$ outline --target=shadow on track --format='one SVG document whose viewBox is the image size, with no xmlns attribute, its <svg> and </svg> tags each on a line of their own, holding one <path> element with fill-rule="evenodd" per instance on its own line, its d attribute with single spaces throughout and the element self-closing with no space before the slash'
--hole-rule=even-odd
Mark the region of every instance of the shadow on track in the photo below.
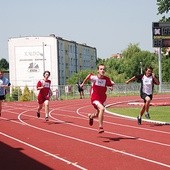
<svg viewBox="0 0 170 170">
<path fill-rule="evenodd" d="M 10 146 L 2 142 L 0 142 L 0 160 L 1 164 L 0 165 L 1 169 L 6 170 L 39 170 L 52 170 L 52 169 L 41 163 L 22 153 L 23 148 L 13 148 Z"/>
<path fill-rule="evenodd" d="M 107 139 L 102 142 L 110 142 L 114 141 L 127 140 L 137 140 L 139 138 L 135 138 L 131 137 L 133 138 L 120 137 L 114 137 L 116 138 L 110 137 L 99 137 L 105 139 Z"/>
</svg>

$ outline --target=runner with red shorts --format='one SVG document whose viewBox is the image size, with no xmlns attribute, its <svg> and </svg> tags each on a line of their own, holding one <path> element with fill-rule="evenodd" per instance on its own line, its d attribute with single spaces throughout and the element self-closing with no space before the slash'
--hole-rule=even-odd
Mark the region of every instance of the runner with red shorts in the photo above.
<svg viewBox="0 0 170 170">
<path fill-rule="evenodd" d="M 93 118 L 98 117 L 99 123 L 99 133 L 103 133 L 104 132 L 103 125 L 103 117 L 105 108 L 104 104 L 106 100 L 107 96 L 106 94 L 107 88 L 109 86 L 112 91 L 113 89 L 114 82 L 110 80 L 110 78 L 104 75 L 105 73 L 105 66 L 102 64 L 101 64 L 97 67 L 98 71 L 97 70 L 98 74 L 96 75 L 90 74 L 86 77 L 81 85 L 81 87 L 83 87 L 85 82 L 88 80 L 92 81 L 91 82 L 91 88 L 90 92 L 91 98 L 91 102 L 94 107 L 97 111 L 97 113 L 93 114 L 89 114 L 89 123 L 92 127 L 93 123 Z"/>
<path fill-rule="evenodd" d="M 50 88 L 51 84 L 51 80 L 47 79 L 50 77 L 50 72 L 48 71 L 46 71 L 43 73 L 44 79 L 38 81 L 37 86 L 37 90 L 39 90 L 39 93 L 37 99 L 38 97 L 38 105 L 39 103 L 38 107 L 37 116 L 39 119 L 40 115 L 40 111 L 43 107 L 43 103 L 45 106 L 45 120 L 48 121 L 49 113 L 49 102 L 51 95 L 52 97 L 52 92 Z"/>
</svg>

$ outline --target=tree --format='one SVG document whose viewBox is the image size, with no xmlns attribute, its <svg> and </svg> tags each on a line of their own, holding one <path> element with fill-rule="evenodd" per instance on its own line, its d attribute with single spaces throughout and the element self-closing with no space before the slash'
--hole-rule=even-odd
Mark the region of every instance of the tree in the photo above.
<svg viewBox="0 0 170 170">
<path fill-rule="evenodd" d="M 168 0 L 157 0 L 158 10 L 158 15 L 161 14 L 161 15 L 164 14 L 162 17 L 161 21 L 163 22 L 167 22 L 170 21 L 170 17 L 166 17 L 165 14 L 167 14 L 167 16 L 170 10 L 170 1 Z"/>
<path fill-rule="evenodd" d="M 27 85 L 26 85 L 22 94 L 20 97 L 20 101 L 31 101 L 32 100 L 31 95 L 31 93 Z"/>
<path fill-rule="evenodd" d="M 169 70 L 170 62 L 170 58 L 165 58 L 167 57 L 163 56 L 164 57 L 162 61 L 162 78 L 164 82 L 170 82 L 170 75 L 169 77 L 170 73 L 170 68 Z"/>
<path fill-rule="evenodd" d="M 162 20 L 161 18 L 160 22 L 170 22 L 170 17 L 165 17 L 167 16 L 165 15 L 170 16 L 170 0 L 157 0 L 158 10 L 158 16 L 159 14 L 162 15 L 163 13 Z M 170 79 L 169 74 L 170 76 L 169 65 L 170 63 L 169 52 L 167 56 L 167 48 L 162 48 L 163 55 L 164 59 L 162 61 L 162 80 L 166 82 L 170 81 Z"/>
<path fill-rule="evenodd" d="M 6 59 L 2 58 L 0 61 L 0 69 L 3 70 L 8 70 L 9 68 L 9 64 Z"/>
<path fill-rule="evenodd" d="M 128 46 L 128 48 L 123 51 L 122 55 L 123 57 L 128 59 L 132 58 L 132 56 L 136 53 L 140 52 L 142 50 L 139 48 L 139 44 L 134 44 L 130 43 Z"/>
<path fill-rule="evenodd" d="M 67 80 L 67 84 L 72 85 L 70 84 L 75 85 L 78 81 L 79 80 L 83 81 L 88 74 L 92 72 L 95 72 L 97 70 L 83 70 L 77 73 L 75 73 Z"/>
<path fill-rule="evenodd" d="M 116 58 L 111 58 L 107 59 L 105 63 L 107 72 L 106 73 L 111 79 L 117 83 L 124 83 L 126 79 L 128 79 L 133 76 L 141 73 L 141 67 L 143 72 L 146 66 L 151 66 L 154 68 L 154 72 L 158 75 L 158 59 L 157 55 L 148 51 L 142 51 L 138 46 L 138 44 L 130 44 L 127 49 L 124 50 L 122 54 L 123 58 L 115 59 Z"/>
<path fill-rule="evenodd" d="M 100 64 L 105 62 L 105 59 L 97 58 L 96 65 Z"/>
<path fill-rule="evenodd" d="M 16 86 L 18 87 L 13 88 L 15 87 L 12 88 L 12 99 L 15 101 L 19 101 L 19 98 L 22 94 L 22 89 L 21 91 L 20 87 Z"/>
<path fill-rule="evenodd" d="M 108 58 L 102 61 L 101 59 L 99 63 L 103 63 L 106 67 L 106 75 L 112 79 L 115 83 L 123 83 L 128 79 L 133 76 L 141 73 L 141 67 L 143 72 L 147 65 L 148 66 L 152 66 L 154 70 L 154 72 L 158 77 L 158 58 L 157 54 L 149 52 L 150 51 L 144 51 L 139 48 L 138 44 L 130 44 L 127 49 L 124 50 L 122 54 L 123 58 Z M 170 81 L 170 69 L 168 69 L 170 64 L 170 58 L 163 55 L 163 62 L 162 64 L 163 68 L 162 73 L 163 71 L 163 75 L 162 79 L 164 83 Z M 92 70 L 83 70 L 82 72 L 76 73 L 68 79 L 68 84 L 76 84 L 76 83 L 80 77 L 82 81 Z M 93 70 L 93 74 L 94 72 L 96 75 L 96 70 Z"/>
</svg>

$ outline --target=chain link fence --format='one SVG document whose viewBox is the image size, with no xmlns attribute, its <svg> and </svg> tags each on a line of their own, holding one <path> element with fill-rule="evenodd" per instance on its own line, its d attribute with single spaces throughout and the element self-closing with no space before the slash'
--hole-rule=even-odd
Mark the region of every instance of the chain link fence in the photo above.
<svg viewBox="0 0 170 170">
<path fill-rule="evenodd" d="M 52 96 L 51 100 L 63 100 L 80 98 L 77 85 L 62 85 L 58 86 L 52 86 L 51 88 L 53 92 L 53 96 Z M 113 96 L 132 95 L 139 94 L 140 88 L 140 83 L 135 83 L 125 84 L 121 83 L 123 84 L 118 84 L 114 85 L 113 91 L 109 90 L 108 88 L 107 93 L 108 96 Z M 17 92 L 15 91 L 16 94 L 15 95 L 16 96 L 15 101 L 20 101 L 20 97 L 23 95 L 25 87 L 15 87 L 13 85 L 7 95 L 7 98 L 11 98 L 12 95 L 13 97 L 12 90 L 13 89 L 19 90 Z M 36 87 L 28 87 L 28 88 L 30 92 L 30 100 L 33 101 L 37 100 L 37 96 L 39 91 L 36 90 Z M 161 93 L 170 93 L 170 83 L 166 82 L 168 83 L 162 83 L 162 86 Z M 90 85 L 85 85 L 84 88 L 84 92 L 85 98 L 88 98 L 90 95 Z M 159 86 L 154 85 L 154 93 L 159 93 Z M 7 100 L 10 101 L 14 101 L 12 100 Z"/>
</svg>

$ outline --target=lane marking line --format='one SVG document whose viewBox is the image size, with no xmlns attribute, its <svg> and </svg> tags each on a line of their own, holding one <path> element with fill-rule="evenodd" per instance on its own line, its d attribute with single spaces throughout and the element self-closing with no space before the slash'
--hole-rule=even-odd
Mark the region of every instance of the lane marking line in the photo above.
<svg viewBox="0 0 170 170">
<path fill-rule="evenodd" d="M 66 163 L 70 165 L 72 165 L 82 170 L 87 170 L 87 169 L 81 166 L 77 165 L 77 163 L 71 162 L 54 154 L 53 154 L 42 149 L 28 143 L 18 139 L 14 137 L 8 135 L 4 133 L 0 132 L 0 134 L 6 137 L 16 141 L 25 145 L 39 151 L 43 153 L 45 153 L 45 154 L 57 159 Z"/>
<path fill-rule="evenodd" d="M 22 122 L 26 124 L 26 125 L 39 130 L 53 134 L 66 138 L 74 140 L 87 144 L 102 148 L 108 150 L 128 156 L 142 160 L 153 163 L 159 165 L 170 168 L 170 165 L 160 162 L 149 159 L 139 156 L 126 152 L 111 148 L 98 144 L 84 140 L 70 136 L 59 133 L 45 129 L 31 125 L 25 122 L 21 119 L 21 115 L 25 112 L 22 113 L 18 115 L 18 119 Z"/>
</svg>

